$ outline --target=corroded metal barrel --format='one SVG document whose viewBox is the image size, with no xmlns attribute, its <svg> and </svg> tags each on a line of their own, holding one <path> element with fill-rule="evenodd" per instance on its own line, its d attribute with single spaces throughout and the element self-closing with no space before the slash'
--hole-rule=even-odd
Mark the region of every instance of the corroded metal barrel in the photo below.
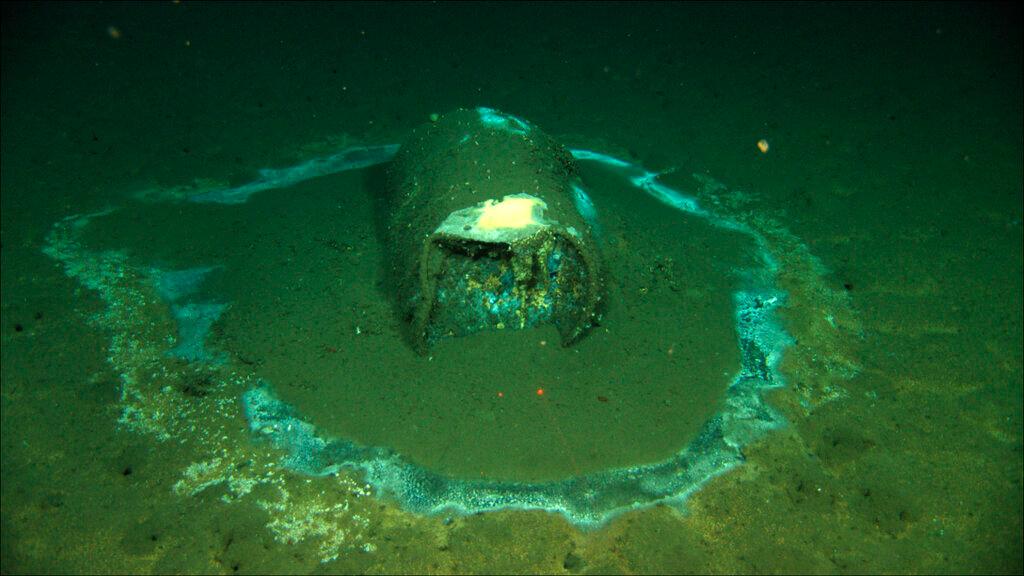
<svg viewBox="0 0 1024 576">
<path fill-rule="evenodd" d="M 388 172 L 388 235 L 392 286 L 412 344 L 422 352 L 441 338 L 463 336 L 484 330 L 521 329 L 551 322 L 558 330 L 564 345 L 570 345 L 583 336 L 599 317 L 603 288 L 600 258 L 589 226 L 576 209 L 572 191 L 579 178 L 570 152 L 527 121 L 490 109 L 458 109 L 414 130 L 393 161 Z"/>
</svg>

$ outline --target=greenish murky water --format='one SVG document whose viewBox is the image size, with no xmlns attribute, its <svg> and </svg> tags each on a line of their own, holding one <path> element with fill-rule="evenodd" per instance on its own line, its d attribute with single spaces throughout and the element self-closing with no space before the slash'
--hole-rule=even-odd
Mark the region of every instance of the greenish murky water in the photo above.
<svg viewBox="0 0 1024 576">
<path fill-rule="evenodd" d="M 3 572 L 340 572 L 344 573 L 1017 572 L 1022 568 L 1022 93 L 1019 14 L 1003 7 L 966 5 L 410 4 L 153 4 L 4 5 L 2 97 L 2 552 Z M 381 166 L 333 174 L 257 194 L 239 206 L 182 202 L 189 194 L 251 182 L 262 168 L 283 168 L 353 147 L 399 143 L 412 128 L 457 107 L 490 106 L 525 118 L 570 147 L 599 151 L 661 173 L 658 182 L 688 194 L 737 232 L 657 202 L 612 169 L 580 163 L 599 216 L 608 283 L 601 325 L 574 347 L 562 348 L 554 327 L 494 331 L 442 341 L 420 356 L 403 340 L 386 279 Z M 622 513 L 596 528 L 544 509 L 420 514 L 352 468 L 318 478 L 290 470 L 267 430 L 250 430 L 241 394 L 264 381 L 322 436 L 387 449 L 413 465 L 452 479 L 522 485 L 586 477 L 578 497 L 604 502 L 595 474 L 662 462 L 702 439 L 708 423 L 733 409 L 727 387 L 742 370 L 734 293 L 748 288 L 766 253 L 777 267 L 770 286 L 787 295 L 775 314 L 792 341 L 777 365 L 783 386 L 761 393 L 784 425 L 737 442 L 743 459 L 681 497 Z M 176 315 L 195 303 L 218 306 L 206 341 L 207 362 L 166 354 L 184 339 Z M 192 295 L 167 297 L 161 273 L 212 266 Z"/>
</svg>

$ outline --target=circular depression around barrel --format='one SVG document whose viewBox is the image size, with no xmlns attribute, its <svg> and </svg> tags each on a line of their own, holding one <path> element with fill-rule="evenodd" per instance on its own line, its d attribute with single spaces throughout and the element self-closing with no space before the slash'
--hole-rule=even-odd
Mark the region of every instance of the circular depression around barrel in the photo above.
<svg viewBox="0 0 1024 576">
<path fill-rule="evenodd" d="M 594 525 L 621 511 L 660 502 L 679 502 L 709 479 L 742 462 L 741 447 L 782 420 L 760 398 L 763 391 L 781 385 L 776 366 L 790 339 L 777 326 L 772 313 L 785 296 L 772 285 L 777 267 L 762 235 L 739 222 L 710 214 L 636 165 L 581 150 L 572 153 L 598 161 L 584 181 L 599 210 L 602 248 L 608 266 L 610 306 L 599 327 L 573 348 L 560 348 L 553 328 L 490 331 L 440 342 L 427 357 L 417 356 L 402 342 L 383 282 L 375 171 L 304 183 L 293 172 L 334 170 L 331 158 L 347 162 L 352 152 L 264 174 L 264 182 L 212 193 L 216 203 L 144 204 L 59 221 L 49 239 L 48 253 L 110 302 L 115 326 L 136 322 L 134 307 L 164 301 L 178 337 L 157 336 L 166 326 L 140 323 L 159 340 L 125 333 L 134 344 L 111 362 L 124 371 L 126 403 L 122 424 L 168 437 L 166 418 L 183 419 L 191 412 L 167 385 L 146 393 L 138 387 L 160 386 L 159 378 L 144 383 L 131 374 L 157 361 L 152 351 L 195 368 L 195 377 L 184 376 L 179 392 L 199 402 L 214 390 L 238 390 L 255 440 L 283 450 L 283 467 L 318 477 L 346 468 L 363 470 L 367 482 L 413 511 L 434 512 L 449 509 L 471 512 L 513 507 L 560 511 L 576 523 Z M 288 192 L 247 197 L 281 179 Z M 232 386 L 208 388 L 215 371 L 228 378 Z M 203 434 L 202 420 L 184 427 Z M 210 407 L 224 408 L 217 391 Z"/>
</svg>

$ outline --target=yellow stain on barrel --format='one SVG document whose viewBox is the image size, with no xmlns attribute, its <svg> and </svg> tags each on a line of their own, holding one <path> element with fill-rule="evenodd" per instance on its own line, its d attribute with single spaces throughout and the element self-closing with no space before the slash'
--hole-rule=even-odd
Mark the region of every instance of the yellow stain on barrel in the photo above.
<svg viewBox="0 0 1024 576">
<path fill-rule="evenodd" d="M 500 202 L 493 200 L 487 200 L 484 204 L 476 224 L 476 228 L 482 230 L 489 230 L 513 228 L 518 229 L 541 223 L 538 219 L 538 207 L 542 212 L 546 207 L 546 203 L 541 199 L 529 196 L 523 195 L 505 196 Z"/>
</svg>

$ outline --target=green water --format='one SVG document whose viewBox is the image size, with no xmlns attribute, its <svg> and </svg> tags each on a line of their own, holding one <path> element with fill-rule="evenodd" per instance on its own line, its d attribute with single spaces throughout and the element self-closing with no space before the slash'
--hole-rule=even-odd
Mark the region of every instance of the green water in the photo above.
<svg viewBox="0 0 1024 576">
<path fill-rule="evenodd" d="M 4 572 L 372 572 L 377 573 L 1020 572 L 1022 445 L 1022 97 L 1019 15 L 999 7 L 966 5 L 362 4 L 163 4 L 4 5 L 2 78 L 2 320 L 2 559 Z M 281 396 L 327 433 L 395 449 L 419 464 L 461 477 L 547 479 L 663 459 L 687 443 L 718 406 L 738 359 L 729 295 L 738 282 L 727 269 L 748 262 L 749 242 L 661 206 L 598 169 L 588 173 L 607 238 L 610 307 L 601 327 L 573 349 L 561 349 L 553 327 L 444 341 L 423 358 L 402 343 L 381 280 L 379 169 L 345 173 L 258 195 L 242 207 L 138 202 L 133 194 L 203 181 L 246 183 L 261 167 L 282 166 L 351 144 L 395 143 L 431 114 L 481 104 L 523 116 L 569 145 L 605 151 L 669 173 L 663 181 L 696 192 L 695 173 L 725 184 L 713 197 L 765 233 L 782 265 L 778 282 L 791 296 L 780 317 L 796 341 L 781 365 L 789 385 L 769 397 L 789 423 L 745 450 L 747 461 L 690 497 L 683 512 L 662 506 L 623 515 L 598 530 L 581 531 L 556 514 L 511 511 L 453 518 L 417 516 L 368 494 L 357 473 L 311 480 L 276 469 L 274 452 L 252 443 L 235 397 L 203 412 L 218 393 L 202 370 L 165 359 L 146 363 L 132 346 L 171 332 L 165 306 L 146 299 L 145 282 L 126 279 L 117 295 L 88 290 L 43 251 L 53 226 L 64 217 L 118 207 L 90 224 L 81 241 L 91 251 L 120 250 L 131 267 L 223 264 L 205 289 L 231 303 L 208 341 L 245 373 L 274 382 Z M 149 386 L 152 427 L 124 424 L 126 374 Z"/>
</svg>

